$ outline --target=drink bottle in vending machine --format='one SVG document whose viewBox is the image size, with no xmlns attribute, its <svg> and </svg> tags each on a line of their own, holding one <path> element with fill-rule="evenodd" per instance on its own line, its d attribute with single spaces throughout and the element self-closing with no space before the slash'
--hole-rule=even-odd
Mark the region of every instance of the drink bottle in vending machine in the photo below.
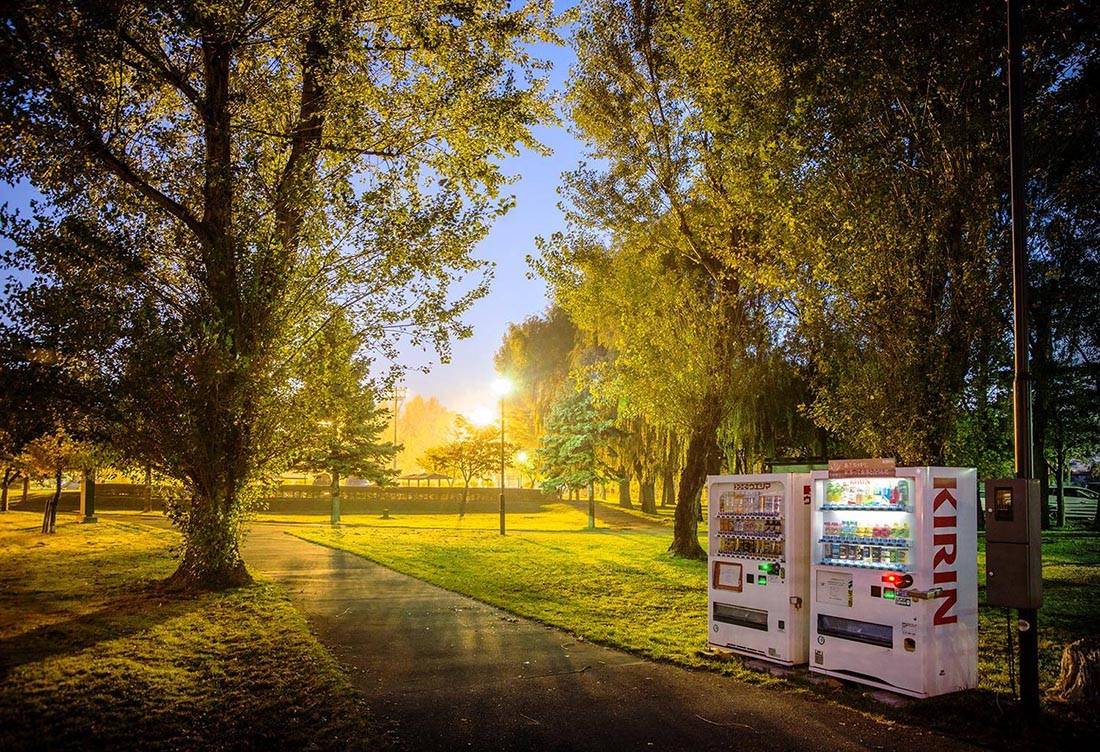
<svg viewBox="0 0 1100 752">
<path fill-rule="evenodd" d="M 973 469 L 936 467 L 881 468 L 877 476 L 846 477 L 840 462 L 836 467 L 812 475 L 810 666 L 810 670 L 922 698 L 977 686 L 976 474 Z"/>
<path fill-rule="evenodd" d="M 808 606 L 808 539 L 811 485 L 809 474 L 710 475 L 707 480 L 709 531 L 709 639 L 710 646 L 791 666 L 807 662 Z"/>
</svg>

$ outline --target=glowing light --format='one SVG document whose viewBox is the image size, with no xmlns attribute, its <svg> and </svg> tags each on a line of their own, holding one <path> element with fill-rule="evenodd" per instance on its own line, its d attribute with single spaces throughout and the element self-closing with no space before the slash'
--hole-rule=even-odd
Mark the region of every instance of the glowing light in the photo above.
<svg viewBox="0 0 1100 752">
<path fill-rule="evenodd" d="M 469 413 L 468 418 L 473 425 L 483 427 L 492 424 L 495 420 L 495 411 L 484 406 L 480 406 L 475 408 Z"/>
<path fill-rule="evenodd" d="M 505 396 L 512 392 L 514 386 L 511 380 L 506 377 L 499 377 L 492 383 L 492 389 L 494 393 L 501 397 Z"/>
<path fill-rule="evenodd" d="M 516 453 L 515 457 L 516 461 L 520 464 L 526 464 L 529 458 L 528 452 L 521 450 Z"/>
</svg>

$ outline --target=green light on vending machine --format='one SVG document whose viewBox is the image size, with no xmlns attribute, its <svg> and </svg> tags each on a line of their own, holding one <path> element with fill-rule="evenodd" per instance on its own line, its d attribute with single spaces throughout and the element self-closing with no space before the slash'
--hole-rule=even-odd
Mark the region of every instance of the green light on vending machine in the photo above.
<svg viewBox="0 0 1100 752">
<path fill-rule="evenodd" d="M 777 571 L 777 563 L 767 562 L 769 563 L 762 563 L 758 565 L 759 571 L 764 573 L 773 574 Z"/>
<path fill-rule="evenodd" d="M 758 584 L 761 585 L 766 585 L 767 583 L 767 577 L 764 575 L 759 575 L 756 579 Z"/>
<path fill-rule="evenodd" d="M 884 588 L 882 596 L 884 599 L 888 599 L 892 600 L 895 599 L 896 593 L 894 589 L 890 588 Z"/>
</svg>

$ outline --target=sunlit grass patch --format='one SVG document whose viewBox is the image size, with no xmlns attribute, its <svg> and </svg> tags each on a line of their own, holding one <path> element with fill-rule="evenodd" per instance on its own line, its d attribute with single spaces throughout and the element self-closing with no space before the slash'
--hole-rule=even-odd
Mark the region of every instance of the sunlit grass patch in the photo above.
<svg viewBox="0 0 1100 752">
<path fill-rule="evenodd" d="M 220 748 L 266 748 L 336 749 L 377 746 L 366 722 L 364 707 L 329 655 L 310 634 L 304 620 L 276 586 L 266 582 L 227 592 L 187 596 L 167 594 L 155 585 L 175 569 L 171 548 L 179 541 L 175 532 L 109 522 L 83 526 L 71 518 L 59 523 L 55 537 L 37 534 L 37 515 L 13 512 L 0 516 L 0 749 L 127 748 L 165 749 Z"/>
</svg>

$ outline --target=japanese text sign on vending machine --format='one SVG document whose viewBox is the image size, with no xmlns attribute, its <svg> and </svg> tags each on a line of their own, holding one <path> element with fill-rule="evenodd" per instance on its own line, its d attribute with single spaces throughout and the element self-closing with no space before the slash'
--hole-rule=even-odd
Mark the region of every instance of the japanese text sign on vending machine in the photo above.
<svg viewBox="0 0 1100 752">
<path fill-rule="evenodd" d="M 853 478 L 873 477 L 886 478 L 896 476 L 896 461 L 892 458 L 871 458 L 869 459 L 854 459 L 830 460 L 828 464 L 828 478 Z"/>
</svg>

